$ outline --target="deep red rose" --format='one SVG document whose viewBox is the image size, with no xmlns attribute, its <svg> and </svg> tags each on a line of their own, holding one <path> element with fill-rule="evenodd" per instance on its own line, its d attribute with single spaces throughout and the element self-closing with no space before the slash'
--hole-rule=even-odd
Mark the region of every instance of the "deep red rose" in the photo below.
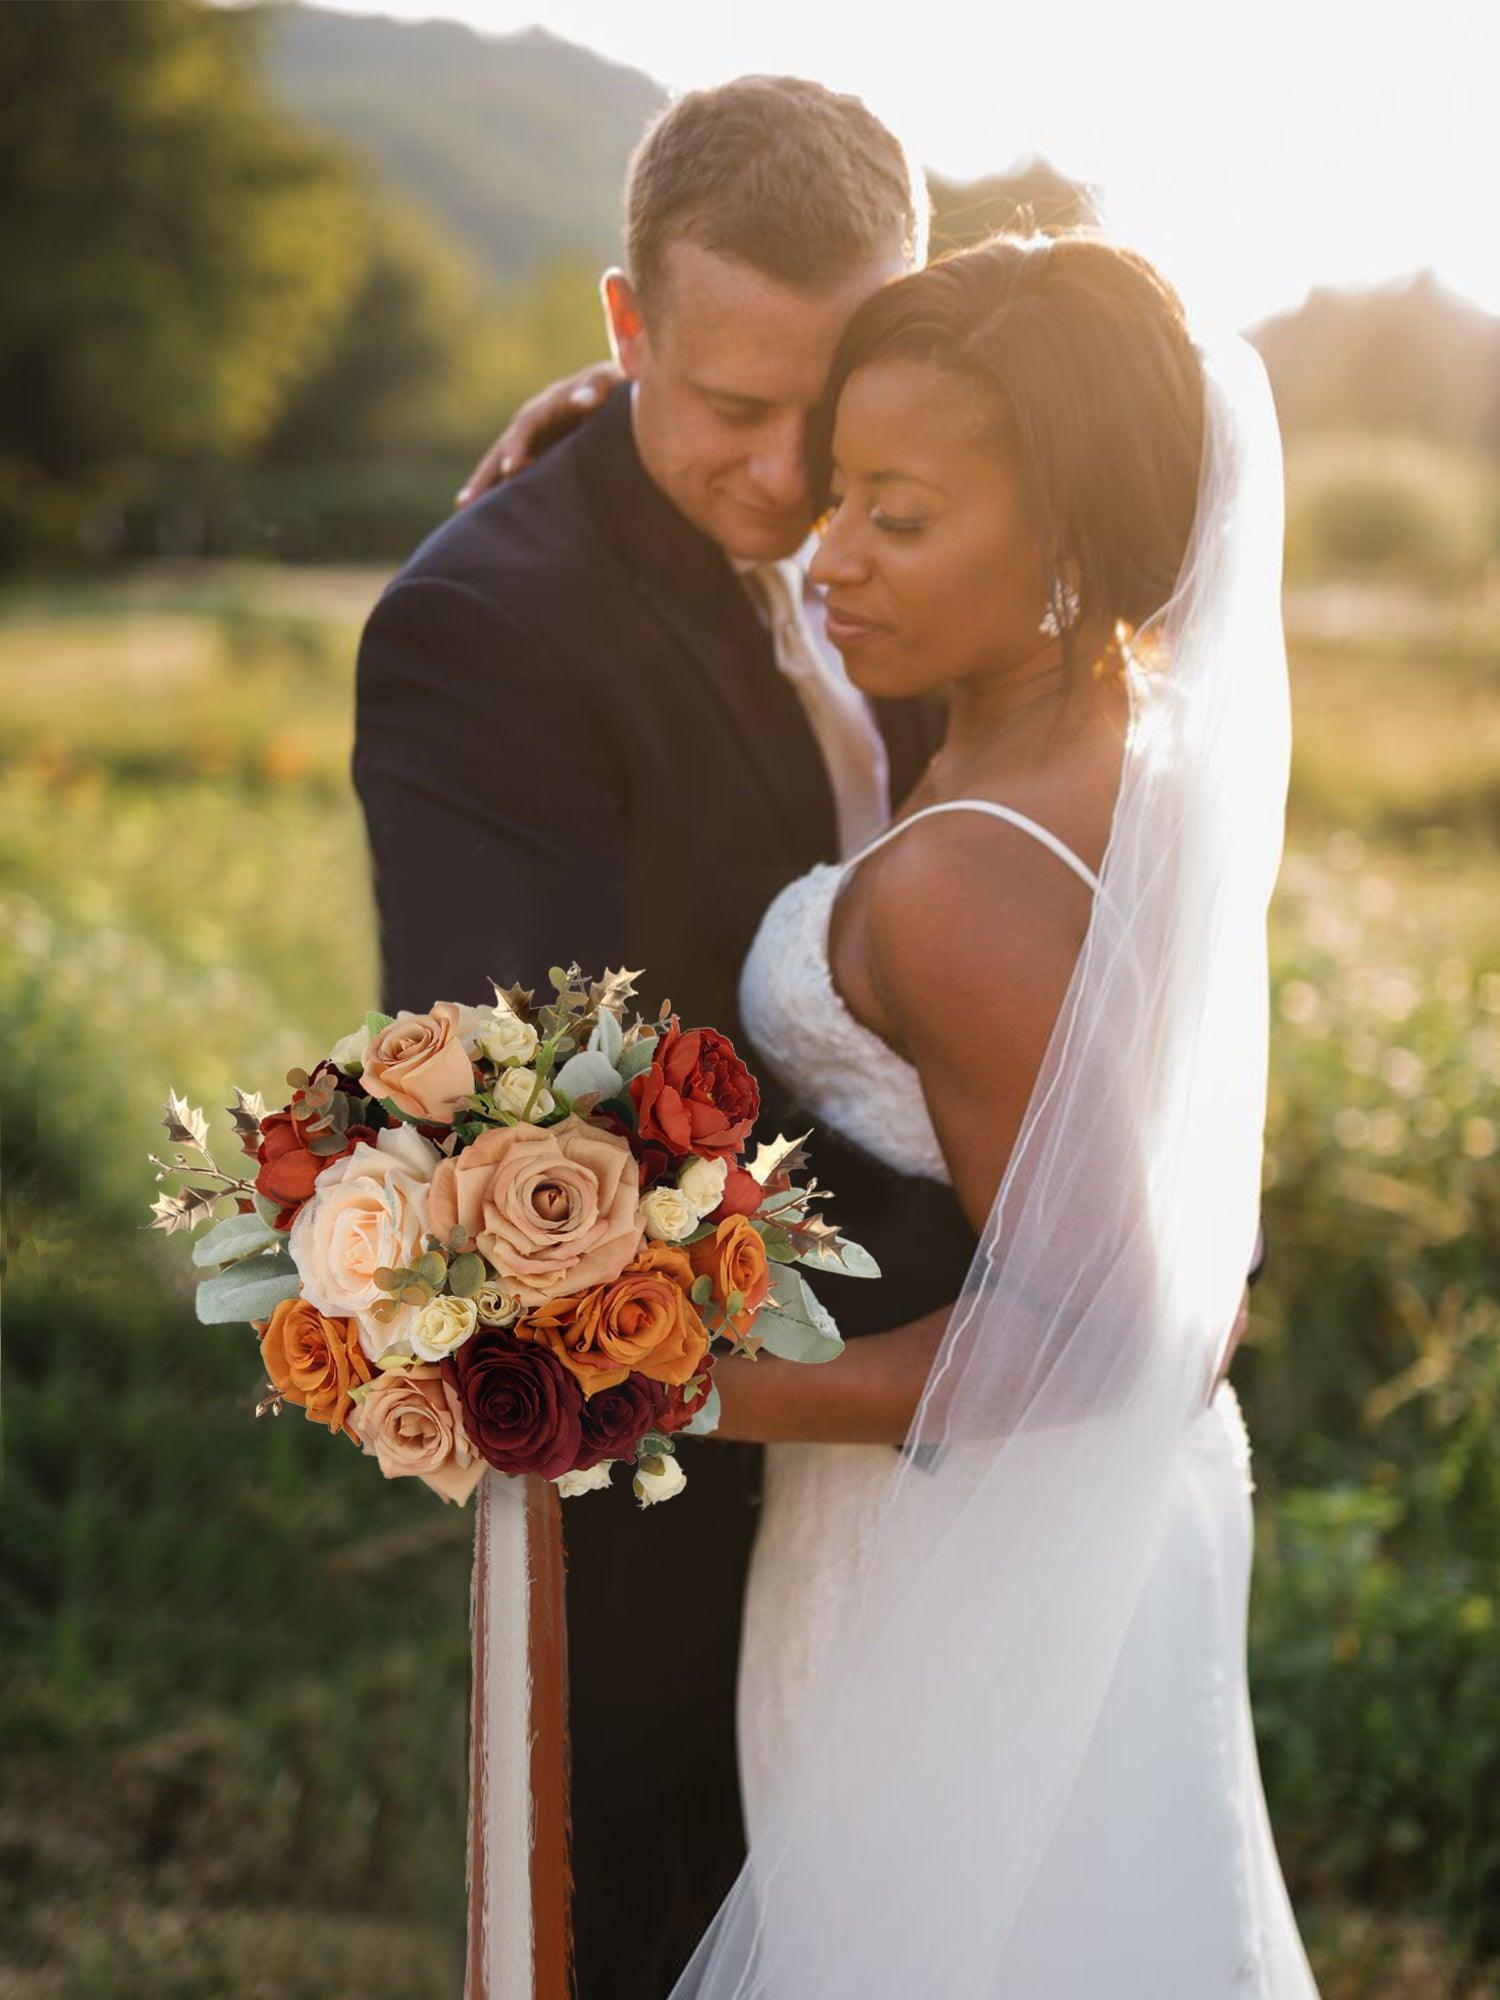
<svg viewBox="0 0 1500 2000">
<path fill-rule="evenodd" d="M 691 1396 L 687 1396 L 686 1387 L 673 1387 L 669 1390 L 666 1410 L 657 1427 L 668 1435 L 681 1430 L 688 1424 L 707 1400 L 712 1388 L 713 1355 L 708 1355 L 697 1373 L 700 1386 Z"/>
<path fill-rule="evenodd" d="M 664 1177 L 672 1167 L 672 1158 L 663 1146 L 644 1142 L 636 1131 L 617 1113 L 596 1111 L 591 1116 L 590 1121 L 624 1138 L 629 1145 L 638 1167 L 640 1192 L 644 1194 Z"/>
<path fill-rule="evenodd" d="M 576 1470 L 586 1470 L 606 1459 L 630 1458 L 638 1441 L 648 1430 L 665 1428 L 664 1421 L 668 1406 L 667 1387 L 633 1372 L 615 1386 L 599 1389 L 584 1399 L 581 1419 L 582 1449 L 576 1461 Z"/>
<path fill-rule="evenodd" d="M 467 1434 L 476 1449 L 496 1469 L 507 1474 L 535 1473 L 554 1479 L 576 1465 L 581 1442 L 582 1392 L 575 1378 L 544 1345 L 522 1342 L 505 1329 L 483 1328 L 440 1365 L 462 1406 Z"/>
<path fill-rule="evenodd" d="M 260 1140 L 255 1156 L 261 1164 L 255 1183 L 258 1194 L 280 1205 L 273 1227 L 288 1230 L 301 1206 L 311 1196 L 316 1176 L 335 1160 L 345 1158 L 361 1140 L 373 1143 L 377 1133 L 368 1126 L 349 1126 L 342 1145 L 337 1151 L 315 1154 L 309 1150 L 307 1122 L 294 1118 L 289 1111 L 278 1111 L 262 1119 Z"/>
<path fill-rule="evenodd" d="M 674 1015 L 655 1049 L 650 1069 L 630 1084 L 642 1142 L 658 1142 L 675 1156 L 724 1157 L 737 1153 L 751 1131 L 759 1109 L 759 1086 L 726 1037 L 707 1027 L 682 1033 Z"/>
<path fill-rule="evenodd" d="M 766 1190 L 748 1171 L 732 1163 L 729 1168 L 721 1203 L 709 1219 L 717 1222 L 736 1215 L 752 1216 L 756 1213 L 766 1198 Z"/>
</svg>

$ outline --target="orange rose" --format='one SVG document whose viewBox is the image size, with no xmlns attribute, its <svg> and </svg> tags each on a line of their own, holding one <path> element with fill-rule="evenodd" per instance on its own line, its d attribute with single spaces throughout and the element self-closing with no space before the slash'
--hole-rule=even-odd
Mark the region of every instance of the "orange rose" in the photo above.
<svg viewBox="0 0 1500 2000">
<path fill-rule="evenodd" d="M 460 1009 L 451 1002 L 437 1002 L 428 1014 L 403 1013 L 371 1039 L 365 1051 L 360 1086 L 374 1098 L 392 1100 L 401 1112 L 425 1122 L 451 1124 L 462 1100 L 475 1091 L 474 1067 L 462 1041 Z"/>
<path fill-rule="evenodd" d="M 770 1291 L 771 1277 L 764 1240 L 744 1215 L 732 1215 L 719 1222 L 713 1236 L 700 1239 L 689 1252 L 694 1274 L 710 1276 L 714 1289 L 713 1297 L 723 1311 L 731 1294 L 737 1291 L 742 1295 L 742 1306 L 728 1322 L 737 1338 L 747 1334 Z"/>
<path fill-rule="evenodd" d="M 349 1421 L 352 1389 L 371 1380 L 372 1370 L 361 1346 L 357 1325 L 350 1320 L 325 1316 L 300 1296 L 276 1305 L 261 1341 L 261 1356 L 272 1384 L 285 1400 L 304 1408 L 307 1418 L 352 1437 L 356 1435 Z"/>
<path fill-rule="evenodd" d="M 521 1338 L 545 1341 L 579 1381 L 586 1394 L 618 1384 L 632 1371 L 661 1384 L 682 1385 L 696 1373 L 708 1350 L 709 1336 L 689 1297 L 694 1272 L 685 1252 L 663 1243 L 647 1248 L 611 1283 L 532 1313 L 514 1329 Z"/>
</svg>

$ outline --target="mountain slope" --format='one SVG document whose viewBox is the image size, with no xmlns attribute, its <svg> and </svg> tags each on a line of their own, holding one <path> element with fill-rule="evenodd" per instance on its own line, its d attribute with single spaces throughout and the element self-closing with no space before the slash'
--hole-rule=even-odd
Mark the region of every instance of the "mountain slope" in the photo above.
<svg viewBox="0 0 1500 2000">
<path fill-rule="evenodd" d="M 287 4 L 264 10 L 265 71 L 274 93 L 290 110 L 345 140 L 368 160 L 382 179 L 434 212 L 489 276 L 503 283 L 524 279 L 549 260 L 575 255 L 597 264 L 619 255 L 620 191 L 629 154 L 648 118 L 665 102 L 665 92 L 649 78 L 537 29 L 494 37 L 448 21 L 408 23 Z"/>
</svg>

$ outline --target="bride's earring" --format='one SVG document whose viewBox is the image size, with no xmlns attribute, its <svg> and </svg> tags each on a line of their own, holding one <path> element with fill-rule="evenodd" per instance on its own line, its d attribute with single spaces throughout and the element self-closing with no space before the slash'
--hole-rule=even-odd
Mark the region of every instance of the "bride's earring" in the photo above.
<svg viewBox="0 0 1500 2000">
<path fill-rule="evenodd" d="M 1080 595 L 1061 575 L 1053 577 L 1048 608 L 1039 622 L 1039 632 L 1049 639 L 1059 639 L 1077 624 L 1082 610 Z"/>
</svg>

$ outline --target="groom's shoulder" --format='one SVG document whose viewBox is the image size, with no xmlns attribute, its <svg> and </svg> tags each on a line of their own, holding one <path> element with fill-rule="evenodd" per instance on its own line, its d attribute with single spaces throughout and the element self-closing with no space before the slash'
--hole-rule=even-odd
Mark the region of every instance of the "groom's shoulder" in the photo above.
<svg viewBox="0 0 1500 2000">
<path fill-rule="evenodd" d="M 424 583 L 445 586 L 516 613 L 564 600 L 567 586 L 599 571 L 607 554 L 568 440 L 537 464 L 484 495 L 438 527 L 415 551 L 387 587 L 393 591 Z"/>
</svg>

